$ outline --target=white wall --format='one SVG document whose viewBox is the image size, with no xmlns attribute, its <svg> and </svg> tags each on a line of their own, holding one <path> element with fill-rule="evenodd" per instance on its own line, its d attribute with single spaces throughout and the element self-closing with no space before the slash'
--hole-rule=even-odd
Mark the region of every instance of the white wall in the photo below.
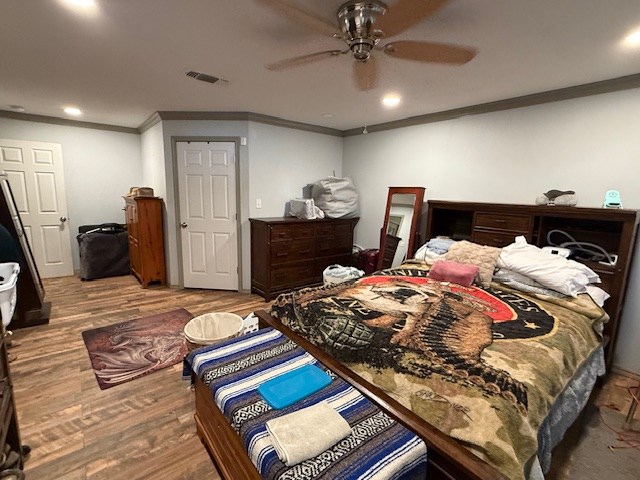
<svg viewBox="0 0 640 480">
<path fill-rule="evenodd" d="M 250 180 L 249 184 L 250 196 L 250 217 L 272 217 L 285 215 L 285 205 L 292 198 L 299 198 L 303 196 L 303 187 L 320 179 L 334 174 L 340 176 L 342 169 L 342 152 L 343 138 L 339 137 L 278 127 L 255 122 L 249 122 Z M 262 198 L 262 208 L 257 210 L 255 199 Z"/>
<path fill-rule="evenodd" d="M 166 182 L 163 134 L 161 122 L 153 126 L 141 134 L 141 151 L 142 173 L 142 186 L 152 187 L 154 190 L 154 195 L 163 198 L 166 196 Z"/>
<path fill-rule="evenodd" d="M 343 173 L 354 179 L 361 195 L 361 219 L 356 230 L 356 242 L 367 247 L 377 247 L 379 232 L 383 219 L 388 186 L 426 186 L 425 200 L 429 199 L 532 204 L 537 195 L 552 189 L 572 189 L 577 192 L 580 206 L 600 207 L 607 189 L 614 188 L 620 191 L 625 208 L 640 209 L 640 145 L 637 120 L 640 115 L 640 95 L 637 89 L 500 112 L 466 117 L 459 119 L 346 138 L 344 142 Z M 637 297 L 640 289 L 640 251 L 638 251 L 632 272 L 615 361 L 616 366 L 634 372 L 640 371 L 640 301 Z"/>
<path fill-rule="evenodd" d="M 133 134 L 0 118 L 0 138 L 57 143 L 62 144 L 62 151 L 69 223 L 74 269 L 79 269 L 79 261 L 76 237 L 80 225 L 110 222 L 124 223 L 124 215 L 122 210 L 124 203 L 122 196 L 128 192 L 130 187 L 140 185 L 142 174 L 140 148 L 140 135 Z"/>
</svg>

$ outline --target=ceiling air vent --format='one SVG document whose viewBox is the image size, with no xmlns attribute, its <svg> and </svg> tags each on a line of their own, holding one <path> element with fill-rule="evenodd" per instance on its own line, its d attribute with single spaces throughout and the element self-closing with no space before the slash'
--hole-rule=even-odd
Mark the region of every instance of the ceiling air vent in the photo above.
<svg viewBox="0 0 640 480">
<path fill-rule="evenodd" d="M 226 80 L 213 76 L 207 74 L 194 71 L 189 71 L 185 74 L 189 77 L 205 82 L 213 84 L 219 82 L 226 83 Z"/>
</svg>

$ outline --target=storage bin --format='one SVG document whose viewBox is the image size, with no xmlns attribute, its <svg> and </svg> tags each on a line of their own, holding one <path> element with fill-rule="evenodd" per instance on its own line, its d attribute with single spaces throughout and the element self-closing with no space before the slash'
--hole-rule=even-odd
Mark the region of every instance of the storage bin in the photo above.
<svg viewBox="0 0 640 480">
<path fill-rule="evenodd" d="M 239 336 L 243 333 L 244 325 L 242 317 L 232 313 L 218 312 L 214 312 L 201 315 L 194 318 L 187 323 L 184 328 L 184 334 L 191 348 L 197 348 L 203 346 L 210 345 Z"/>
<path fill-rule="evenodd" d="M 3 327 L 7 327 L 11 321 L 15 309 L 17 298 L 17 290 L 16 286 L 20 267 L 18 263 L 12 262 L 0 264 L 0 276 L 2 279 L 0 282 L 0 309 Z"/>
</svg>

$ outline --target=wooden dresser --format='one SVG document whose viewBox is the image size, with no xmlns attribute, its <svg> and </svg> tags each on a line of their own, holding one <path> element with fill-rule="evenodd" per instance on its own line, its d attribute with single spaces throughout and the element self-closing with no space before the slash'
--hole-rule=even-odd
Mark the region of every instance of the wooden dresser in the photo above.
<svg viewBox="0 0 640 480">
<path fill-rule="evenodd" d="M 599 274 L 602 281 L 601 287 L 611 295 L 604 307 L 611 319 L 605 326 L 605 355 L 608 368 L 611 367 L 625 295 L 638 225 L 640 216 L 637 210 L 550 206 L 434 201 L 429 201 L 426 240 L 441 234 L 457 240 L 464 239 L 480 244 L 502 247 L 512 243 L 516 236 L 523 235 L 529 243 L 540 247 L 548 245 L 547 236 L 551 230 L 565 231 L 578 241 L 597 244 L 607 251 L 619 255 L 614 266 L 584 259 L 577 259 Z M 554 232 L 552 239 L 556 244 L 568 241 L 563 235 Z"/>
<path fill-rule="evenodd" d="M 144 289 L 150 284 L 164 285 L 166 281 L 163 232 L 162 210 L 163 204 L 162 199 L 155 197 L 125 197 L 125 213 L 128 235 L 131 272 L 140 282 Z"/>
<path fill-rule="evenodd" d="M 278 294 L 302 287 L 323 284 L 322 274 L 324 269 L 329 265 L 338 264 L 345 266 L 352 265 L 353 234 L 358 218 L 344 219 L 326 219 L 308 220 L 289 217 L 250 219 L 251 227 L 251 292 L 264 296 L 267 302 Z"/>
</svg>

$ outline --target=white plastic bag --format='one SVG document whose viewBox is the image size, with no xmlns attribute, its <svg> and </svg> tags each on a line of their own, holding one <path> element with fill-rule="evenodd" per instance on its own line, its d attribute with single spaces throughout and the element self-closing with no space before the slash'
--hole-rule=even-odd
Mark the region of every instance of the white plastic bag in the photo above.
<svg viewBox="0 0 640 480">
<path fill-rule="evenodd" d="M 354 267 L 346 267 L 335 264 L 327 267 L 323 272 L 323 279 L 324 285 L 329 285 L 342 283 L 348 281 L 354 280 L 363 276 L 365 272 Z"/>
<path fill-rule="evenodd" d="M 315 206 L 313 199 L 295 198 L 297 199 L 291 199 L 289 203 L 289 215 L 299 218 L 308 219 L 324 218 L 324 213 L 319 208 Z"/>
<path fill-rule="evenodd" d="M 328 218 L 353 218 L 359 216 L 359 197 L 351 178 L 327 177 L 315 182 L 312 186 L 312 195 L 316 206 L 322 210 Z"/>
</svg>

